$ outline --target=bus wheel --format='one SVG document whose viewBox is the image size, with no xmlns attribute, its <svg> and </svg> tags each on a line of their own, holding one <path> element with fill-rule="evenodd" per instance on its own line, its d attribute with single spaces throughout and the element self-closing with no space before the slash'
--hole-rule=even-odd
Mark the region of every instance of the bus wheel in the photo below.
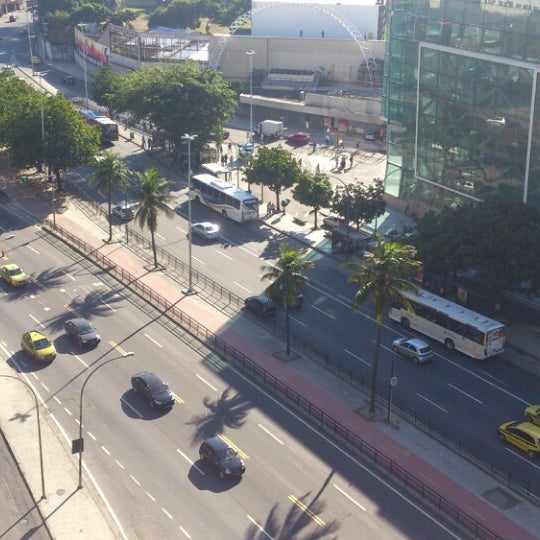
<svg viewBox="0 0 540 540">
<path fill-rule="evenodd" d="M 226 218 L 227 217 L 227 213 L 226 210 L 222 210 L 222 216 Z"/>
<path fill-rule="evenodd" d="M 454 350 L 455 346 L 454 347 L 454 342 L 450 339 L 446 339 L 445 341 L 445 345 L 448 350 Z"/>
<path fill-rule="evenodd" d="M 402 327 L 405 329 L 409 329 L 410 327 L 410 322 L 408 318 L 402 317 L 400 322 Z"/>
</svg>

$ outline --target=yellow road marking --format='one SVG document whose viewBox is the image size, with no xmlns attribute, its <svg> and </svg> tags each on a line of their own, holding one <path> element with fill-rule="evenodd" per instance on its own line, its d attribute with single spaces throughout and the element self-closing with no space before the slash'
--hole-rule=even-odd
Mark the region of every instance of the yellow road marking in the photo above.
<svg viewBox="0 0 540 540">
<path fill-rule="evenodd" d="M 184 400 L 175 393 L 173 391 L 173 396 L 175 401 L 180 404 L 184 404 L 185 402 Z"/>
<path fill-rule="evenodd" d="M 79 314 L 75 309 L 68 305 L 64 305 L 65 309 L 70 312 L 74 315 L 79 318 L 81 318 Z"/>
<path fill-rule="evenodd" d="M 288 495 L 288 499 L 299 508 L 309 516 L 317 525 L 321 526 L 325 526 L 325 522 L 319 517 L 315 514 L 303 503 L 297 498 L 293 495 Z"/>
<path fill-rule="evenodd" d="M 249 459 L 249 456 L 243 452 L 233 443 L 225 436 L 222 434 L 218 434 L 217 437 L 227 444 L 237 452 L 239 456 L 246 460 Z"/>
<path fill-rule="evenodd" d="M 109 345 L 117 351 L 120 355 L 124 355 L 127 354 L 125 350 L 115 342 L 113 341 L 108 341 Z"/>
</svg>

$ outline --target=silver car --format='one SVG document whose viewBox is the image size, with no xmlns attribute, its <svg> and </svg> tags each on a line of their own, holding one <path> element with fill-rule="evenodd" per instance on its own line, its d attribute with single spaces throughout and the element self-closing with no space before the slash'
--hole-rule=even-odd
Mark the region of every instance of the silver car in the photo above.
<svg viewBox="0 0 540 540">
<path fill-rule="evenodd" d="M 220 235 L 220 230 L 219 226 L 213 223 L 209 222 L 200 222 L 192 225 L 192 232 L 203 238 L 207 240 L 218 238 Z"/>
<path fill-rule="evenodd" d="M 416 363 L 422 363 L 431 360 L 434 354 L 432 349 L 428 344 L 421 340 L 416 338 L 398 338 L 392 342 L 392 350 L 397 353 L 407 358 L 411 359 Z"/>
</svg>

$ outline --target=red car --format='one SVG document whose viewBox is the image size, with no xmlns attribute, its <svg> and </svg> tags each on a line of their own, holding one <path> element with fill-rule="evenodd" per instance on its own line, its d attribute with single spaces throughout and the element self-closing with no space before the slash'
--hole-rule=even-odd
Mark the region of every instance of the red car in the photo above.
<svg viewBox="0 0 540 540">
<path fill-rule="evenodd" d="M 297 132 L 293 134 L 292 134 L 287 137 L 287 141 L 294 144 L 298 145 L 302 145 L 306 144 L 310 142 L 310 134 L 302 132 Z"/>
</svg>

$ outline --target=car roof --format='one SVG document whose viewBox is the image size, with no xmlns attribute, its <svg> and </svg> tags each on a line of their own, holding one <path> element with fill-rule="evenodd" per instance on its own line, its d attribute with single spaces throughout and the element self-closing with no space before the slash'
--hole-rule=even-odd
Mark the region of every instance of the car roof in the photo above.
<svg viewBox="0 0 540 540">
<path fill-rule="evenodd" d="M 42 333 L 39 331 L 35 330 L 32 330 L 28 331 L 28 335 L 29 334 L 31 339 L 33 340 L 37 339 L 46 338 L 46 336 Z"/>
<path fill-rule="evenodd" d="M 511 427 L 515 427 L 527 432 L 534 437 L 540 440 L 540 426 L 527 421 L 521 421 L 517 421 L 509 422 L 505 425 L 506 428 Z"/>
<path fill-rule="evenodd" d="M 412 338 L 407 340 L 408 342 L 416 347 L 421 348 L 430 347 L 427 343 L 420 339 L 416 338 Z"/>
<path fill-rule="evenodd" d="M 145 381 L 148 385 L 152 386 L 156 384 L 160 384 L 161 385 L 165 384 L 158 376 L 153 373 L 149 372 L 141 372 L 136 374 L 132 377 L 136 377 L 141 379 Z"/>
<path fill-rule="evenodd" d="M 209 446 L 214 450 L 218 452 L 224 451 L 228 449 L 229 447 L 225 442 L 218 437 L 213 437 L 206 440 L 205 443 Z"/>
<path fill-rule="evenodd" d="M 7 270 L 11 270 L 19 268 L 19 266 L 15 264 L 11 263 L 9 264 L 1 266 Z"/>
<path fill-rule="evenodd" d="M 88 319 L 80 318 L 75 318 L 67 321 L 65 322 L 67 323 L 71 323 L 77 327 L 79 328 L 80 327 L 88 325 L 91 325 L 90 321 L 86 320 Z"/>
</svg>

